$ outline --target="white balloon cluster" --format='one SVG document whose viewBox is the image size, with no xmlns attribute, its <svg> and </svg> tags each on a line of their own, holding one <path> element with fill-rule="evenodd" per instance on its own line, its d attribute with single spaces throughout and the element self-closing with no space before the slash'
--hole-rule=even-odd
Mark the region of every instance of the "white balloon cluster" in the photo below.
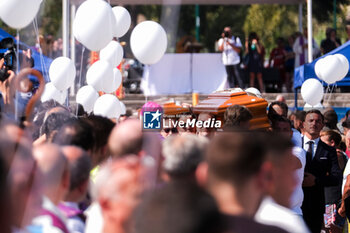
<svg viewBox="0 0 350 233">
<path fill-rule="evenodd" d="M 116 96 L 108 94 L 99 97 L 98 91 L 109 93 L 115 92 L 122 82 L 122 76 L 120 71 L 116 67 L 121 63 L 124 54 L 122 46 L 116 41 L 112 41 L 113 37 L 121 37 L 130 29 L 131 19 L 129 12 L 124 8 L 119 6 L 112 8 L 109 4 L 102 0 L 86 1 L 78 8 L 73 25 L 73 32 L 76 39 L 89 49 L 93 51 L 100 51 L 100 60 L 94 63 L 87 72 L 86 79 L 88 85 L 79 89 L 76 98 L 77 103 L 81 103 L 87 112 L 94 112 L 94 114 L 101 115 L 112 118 L 118 118 L 121 112 L 120 102 Z"/>
<path fill-rule="evenodd" d="M 336 54 L 332 55 L 329 55 L 323 58 L 321 58 L 316 62 L 314 67 L 317 77 L 329 84 L 332 84 L 343 79 L 349 71 L 349 61 L 344 55 L 340 54 Z M 301 88 L 301 94 L 304 100 L 307 104 L 306 107 L 319 107 L 324 94 L 323 85 L 316 79 L 307 79 L 303 84 Z"/>
<path fill-rule="evenodd" d="M 9 26 L 16 29 L 20 29 L 25 27 L 32 22 L 38 11 L 42 0 L 24 0 L 26 1 L 20 0 L 0 0 L 0 18 Z"/>
<path fill-rule="evenodd" d="M 344 55 L 340 54 L 335 54 L 333 55 L 329 55 L 325 57 L 318 60 L 315 65 L 315 72 L 318 78 L 319 78 L 329 84 L 332 84 L 343 79 L 347 74 L 349 71 L 349 64 L 348 60 Z"/>
<path fill-rule="evenodd" d="M 301 88 L 301 93 L 302 97 L 306 103 L 312 106 L 315 106 L 320 103 L 323 98 L 324 93 L 322 84 L 316 79 L 310 78 L 312 79 L 307 79 L 303 84 Z"/>
<path fill-rule="evenodd" d="M 89 113 L 94 112 L 95 115 L 100 115 L 109 118 L 113 118 L 117 119 L 120 115 L 125 114 L 126 111 L 124 103 L 120 102 L 117 97 L 111 94 L 105 94 L 100 97 L 98 93 L 92 86 L 88 85 L 79 89 L 76 98 L 76 102 L 82 105 L 85 111 Z"/>
<path fill-rule="evenodd" d="M 73 24 L 73 33 L 76 39 L 86 47 L 93 51 L 99 51 L 107 46 L 108 43 L 115 37 L 121 37 L 127 32 L 129 28 L 131 23 L 131 19 L 130 15 L 126 9 L 122 7 L 115 7 L 112 9 L 110 5 L 106 2 L 102 0 L 95 0 L 93 1 L 86 1 L 78 8 Z"/>
<path fill-rule="evenodd" d="M 105 97 L 98 101 L 101 97 L 98 96 L 98 91 L 102 91 L 106 93 L 111 93 L 117 90 L 120 85 L 122 81 L 122 77 L 121 73 L 117 68 L 113 68 L 111 64 L 107 61 L 101 59 L 92 65 L 87 72 L 86 78 L 88 86 L 84 86 L 78 91 L 76 99 L 77 103 L 83 104 L 84 109 L 88 112 L 94 111 L 94 114 L 101 115 L 111 118 L 118 118 L 121 113 L 121 109 L 119 100 L 114 95 L 106 94 L 106 95 L 110 96 L 114 96 L 117 101 L 114 100 L 110 97 L 109 98 Z M 113 117 L 109 117 L 112 115 L 111 112 L 115 113 L 114 110 L 118 110 L 118 114 L 114 114 Z M 113 58 L 115 56 L 107 56 L 108 59 Z M 104 105 L 101 101 L 106 100 L 106 102 Z"/>
</svg>

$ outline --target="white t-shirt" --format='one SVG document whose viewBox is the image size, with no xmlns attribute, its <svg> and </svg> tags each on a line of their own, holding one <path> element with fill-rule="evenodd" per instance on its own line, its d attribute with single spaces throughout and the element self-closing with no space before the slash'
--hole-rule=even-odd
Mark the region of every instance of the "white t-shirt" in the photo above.
<svg viewBox="0 0 350 233">
<path fill-rule="evenodd" d="M 344 188 L 348 175 L 350 175 L 350 161 L 349 163 L 350 159 L 346 164 L 343 174 L 342 189 L 342 194 L 343 196 Z"/>
<path fill-rule="evenodd" d="M 294 128 L 292 128 L 293 133 L 292 137 L 292 141 L 295 146 L 302 147 L 302 136 L 300 132 Z"/>
<path fill-rule="evenodd" d="M 304 177 L 304 171 L 306 163 L 306 154 L 305 150 L 300 147 L 295 146 L 292 151 L 294 155 L 295 156 L 299 159 L 302 165 L 302 167 L 296 170 L 295 173 L 296 178 L 297 182 L 296 188 L 292 194 L 290 204 L 291 202 L 291 209 L 297 214 L 302 216 L 302 212 L 301 207 L 303 202 L 304 196 L 302 188 L 302 184 Z"/>
<path fill-rule="evenodd" d="M 279 227 L 280 228 L 291 233 L 308 233 L 310 232 L 301 216 L 298 215 L 289 209 L 277 204 L 271 197 L 265 197 L 260 206 L 255 216 L 255 220 L 260 223 Z"/>
<path fill-rule="evenodd" d="M 93 202 L 90 206 L 85 212 L 86 216 L 87 216 L 85 226 L 86 226 L 85 231 L 85 233 L 101 233 L 103 230 L 103 222 L 102 211 L 100 206 L 99 203 L 95 202 Z"/>
<path fill-rule="evenodd" d="M 238 53 L 233 49 L 231 45 L 228 45 L 223 41 L 228 40 L 229 44 L 233 44 L 237 47 L 243 48 L 240 40 L 239 37 L 236 37 L 236 38 L 232 36 L 231 38 L 220 38 L 218 42 L 218 45 L 219 47 L 224 43 L 224 49 L 222 53 L 222 61 L 224 65 L 236 65 L 240 63 L 240 57 Z"/>
</svg>

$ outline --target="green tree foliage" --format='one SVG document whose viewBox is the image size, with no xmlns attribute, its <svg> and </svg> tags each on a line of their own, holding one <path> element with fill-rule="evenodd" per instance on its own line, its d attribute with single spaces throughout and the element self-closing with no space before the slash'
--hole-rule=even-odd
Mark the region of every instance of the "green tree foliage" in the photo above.
<svg viewBox="0 0 350 233">
<path fill-rule="evenodd" d="M 313 0 L 313 7 L 312 12 L 313 10 L 313 15 L 318 21 L 323 23 L 329 21 L 332 16 L 334 7 L 333 6 L 334 0 Z M 336 0 L 336 4 L 337 12 L 340 12 L 341 10 L 341 6 L 346 4 L 350 4 L 350 1 L 348 0 Z"/>
<path fill-rule="evenodd" d="M 39 15 L 41 15 L 41 18 L 39 18 L 39 26 L 42 30 L 41 31 L 42 34 L 47 35 L 52 35 L 55 37 L 61 37 L 62 31 L 62 0 L 46 0 L 41 3 L 45 5 L 41 9 Z"/>
<path fill-rule="evenodd" d="M 249 9 L 243 27 L 247 37 L 250 32 L 256 32 L 260 38 L 261 42 L 265 47 L 267 54 L 270 52 L 273 47 L 275 47 L 276 42 L 275 42 L 278 37 L 283 37 L 285 38 L 297 31 L 297 7 L 290 5 L 261 5 L 253 4 Z"/>
<path fill-rule="evenodd" d="M 224 26 L 230 26 L 234 35 L 240 37 L 243 44 L 244 40 L 244 33 L 242 25 L 243 25 L 249 8 L 249 6 L 245 5 L 233 5 L 231 6 L 201 6 L 200 9 L 202 15 L 201 18 L 201 41 L 207 48 L 210 52 L 214 52 L 214 48 L 215 41 L 219 39 L 223 30 Z"/>
</svg>

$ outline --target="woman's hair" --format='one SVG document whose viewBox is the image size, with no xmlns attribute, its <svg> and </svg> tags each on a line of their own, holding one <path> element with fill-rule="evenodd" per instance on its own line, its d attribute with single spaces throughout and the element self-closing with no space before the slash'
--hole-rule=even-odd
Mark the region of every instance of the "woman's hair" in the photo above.
<svg viewBox="0 0 350 233">
<path fill-rule="evenodd" d="M 248 39 L 250 40 L 248 41 L 252 41 L 254 39 L 259 40 L 259 38 L 256 32 L 251 32 L 249 35 Z"/>
</svg>

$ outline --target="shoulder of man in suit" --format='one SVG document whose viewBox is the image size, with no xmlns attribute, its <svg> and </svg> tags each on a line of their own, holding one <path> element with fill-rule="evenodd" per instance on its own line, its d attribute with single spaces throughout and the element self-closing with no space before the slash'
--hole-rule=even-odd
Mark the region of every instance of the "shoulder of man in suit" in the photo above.
<svg viewBox="0 0 350 233">
<path fill-rule="evenodd" d="M 336 148 L 328 145 L 321 140 L 319 140 L 319 145 L 323 146 L 324 148 L 325 149 L 329 151 L 331 151 L 335 153 L 336 153 Z"/>
</svg>

